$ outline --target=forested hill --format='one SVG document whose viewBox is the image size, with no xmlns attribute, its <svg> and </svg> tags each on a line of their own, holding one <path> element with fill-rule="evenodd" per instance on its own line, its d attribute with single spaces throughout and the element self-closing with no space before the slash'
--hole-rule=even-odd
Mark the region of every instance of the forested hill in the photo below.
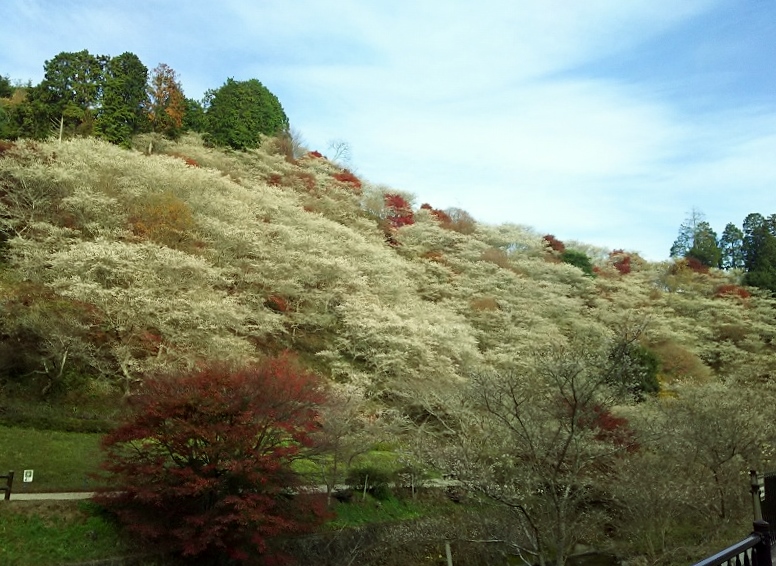
<svg viewBox="0 0 776 566">
<path fill-rule="evenodd" d="M 504 551 L 526 563 L 561 564 L 581 548 L 607 548 L 640 564 L 688 564 L 738 539 L 751 528 L 748 469 L 772 470 L 776 462 L 776 300 L 776 216 L 748 215 L 740 229 L 729 223 L 720 239 L 696 210 L 682 227 L 667 262 L 651 263 L 626 250 L 604 250 L 514 225 L 482 225 L 461 209 L 440 210 L 394 188 L 371 185 L 344 167 L 335 143 L 332 158 L 302 148 L 278 100 L 258 80 L 228 81 L 199 104 L 184 97 L 173 70 L 161 63 L 150 75 L 136 56 L 96 57 L 86 52 L 62 53 L 46 63 L 42 84 L 13 88 L 0 76 L 0 424 L 18 427 L 115 432 L 123 410 L 153 396 L 153 384 L 182 401 L 182 440 L 162 450 L 190 471 L 208 458 L 178 456 L 204 447 L 251 459 L 201 467 L 219 478 L 218 497 L 260 493 L 255 443 L 224 409 L 247 411 L 231 399 L 310 403 L 293 446 L 271 433 L 280 452 L 295 455 L 308 440 L 317 444 L 303 479 L 332 488 L 363 465 L 363 504 L 369 478 L 409 477 L 415 496 L 416 479 L 453 473 L 470 497 L 473 530 L 454 520 L 433 528 L 435 540 L 503 542 Z M 277 391 L 245 377 L 243 370 L 266 371 L 279 361 L 294 372 L 274 375 Z M 254 415 L 275 433 L 290 427 L 272 402 Z M 140 426 L 138 439 L 153 452 L 166 445 Z M 209 405 L 207 426 L 189 433 L 199 405 Z M 232 439 L 248 442 L 246 451 L 223 449 Z M 277 458 L 261 453 L 267 469 L 282 469 Z M 187 396 L 193 382 L 205 387 L 203 396 Z M 238 521 L 254 540 L 254 522 Z M 190 483 L 200 497 L 203 475 Z M 176 490 L 171 509 L 189 492 Z M 325 395 L 317 395 L 318 376 L 323 377 Z M 167 516 L 154 507 L 150 522 Z M 157 428 L 169 430 L 165 411 Z M 224 524 L 195 517 L 198 525 Z M 130 522 L 150 532 L 146 520 Z M 304 402 L 297 393 L 316 389 Z M 406 542 L 391 537 L 392 550 Z"/>
<path fill-rule="evenodd" d="M 149 373 L 191 367 L 204 360 L 246 361 L 290 349 L 307 365 L 336 382 L 345 382 L 392 403 L 433 403 L 434 393 L 477 374 L 517 370 L 526 354 L 570 342 L 609 343 L 627 353 L 639 393 L 670 392 L 685 383 L 756 383 L 774 372 L 774 301 L 761 291 L 737 286 L 734 274 L 722 271 L 696 272 L 685 259 L 653 265 L 628 252 L 568 246 L 523 226 L 478 224 L 464 212 L 414 205 L 407 195 L 367 184 L 314 151 L 296 159 L 283 150 L 282 139 L 266 138 L 260 148 L 243 152 L 206 148 L 194 134 L 174 142 L 149 134 L 135 137 L 135 149 L 125 149 L 88 137 L 63 141 L 2 143 L 0 162 L 0 227 L 3 237 L 0 270 L 0 377 L 4 391 L 49 396 L 129 392 Z"/>
</svg>

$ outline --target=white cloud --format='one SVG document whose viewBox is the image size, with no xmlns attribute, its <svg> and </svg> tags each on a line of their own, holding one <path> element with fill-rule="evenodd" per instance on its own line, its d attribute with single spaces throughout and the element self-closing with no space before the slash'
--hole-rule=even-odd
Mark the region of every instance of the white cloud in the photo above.
<svg viewBox="0 0 776 566">
<path fill-rule="evenodd" d="M 225 1 L 217 4 L 196 0 L 185 3 L 141 0 L 125 5 L 88 0 L 58 1 L 9 0 L 0 29 L 6 49 L 0 54 L 0 73 L 16 78 L 40 80 L 43 62 L 61 51 L 83 49 L 113 55 L 132 50 L 151 68 L 163 61 L 179 72 L 187 95 L 197 97 L 229 78 L 257 78 L 278 95 L 293 123 L 315 149 L 325 150 L 329 140 L 342 137 L 352 144 L 354 166 L 370 180 L 413 192 L 435 206 L 461 206 L 483 220 L 520 222 L 565 238 L 639 250 L 655 260 L 664 257 L 685 214 L 693 206 L 703 209 L 718 230 L 754 210 L 770 213 L 768 195 L 776 180 L 775 109 L 730 102 L 725 110 L 714 106 L 721 93 L 711 90 L 733 82 L 734 62 L 745 61 L 741 42 L 750 35 L 743 26 L 734 40 L 681 42 L 681 33 L 666 53 L 689 54 L 690 66 L 680 83 L 666 84 L 637 69 L 628 77 L 600 66 L 601 61 L 639 60 L 639 50 L 702 18 L 742 16 L 738 5 L 728 0 L 646 0 L 569 2 L 565 0 L 483 0 L 475 5 L 466 0 L 395 2 L 372 0 Z M 704 115 L 674 97 L 693 88 L 704 103 Z"/>
</svg>

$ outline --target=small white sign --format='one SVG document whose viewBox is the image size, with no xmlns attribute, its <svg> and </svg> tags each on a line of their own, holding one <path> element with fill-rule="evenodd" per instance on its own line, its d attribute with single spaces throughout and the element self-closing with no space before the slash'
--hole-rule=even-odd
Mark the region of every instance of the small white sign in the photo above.
<svg viewBox="0 0 776 566">
<path fill-rule="evenodd" d="M 23 482 L 27 483 L 33 481 L 33 476 L 34 470 L 30 469 L 31 470 L 24 470 L 23 475 Z"/>
</svg>

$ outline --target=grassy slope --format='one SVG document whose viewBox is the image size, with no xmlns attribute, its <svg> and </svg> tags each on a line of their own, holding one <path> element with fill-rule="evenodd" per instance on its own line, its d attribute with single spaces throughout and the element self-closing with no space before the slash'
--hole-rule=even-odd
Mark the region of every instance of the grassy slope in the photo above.
<svg viewBox="0 0 776 566">
<path fill-rule="evenodd" d="M 112 524 L 101 517 L 87 504 L 75 502 L 12 502 L 0 505 L 0 563 L 6 566 L 47 566 L 120 556 L 127 553 L 129 549 Z"/>
<path fill-rule="evenodd" d="M 95 486 L 95 480 L 89 476 L 98 470 L 100 458 L 99 434 L 72 433 L 0 426 L 0 471 L 15 470 L 14 492 L 76 491 L 89 490 Z M 26 469 L 34 470 L 33 482 L 25 484 L 22 480 L 22 472 Z"/>
</svg>

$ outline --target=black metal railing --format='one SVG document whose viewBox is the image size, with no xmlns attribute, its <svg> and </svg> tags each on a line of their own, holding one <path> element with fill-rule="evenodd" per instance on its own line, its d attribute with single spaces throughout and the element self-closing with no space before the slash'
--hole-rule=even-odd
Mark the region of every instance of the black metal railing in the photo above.
<svg viewBox="0 0 776 566">
<path fill-rule="evenodd" d="M 770 533 L 768 523 L 762 520 L 754 521 L 754 532 L 741 541 L 695 564 L 694 566 L 772 566 Z"/>
<path fill-rule="evenodd" d="M 772 557 L 772 546 L 776 541 L 776 537 L 771 530 L 771 525 L 776 526 L 776 474 L 772 473 L 759 477 L 755 470 L 750 470 L 750 482 L 754 516 L 753 531 L 748 537 L 721 551 L 697 563 L 693 566 L 773 566 Z"/>
</svg>

